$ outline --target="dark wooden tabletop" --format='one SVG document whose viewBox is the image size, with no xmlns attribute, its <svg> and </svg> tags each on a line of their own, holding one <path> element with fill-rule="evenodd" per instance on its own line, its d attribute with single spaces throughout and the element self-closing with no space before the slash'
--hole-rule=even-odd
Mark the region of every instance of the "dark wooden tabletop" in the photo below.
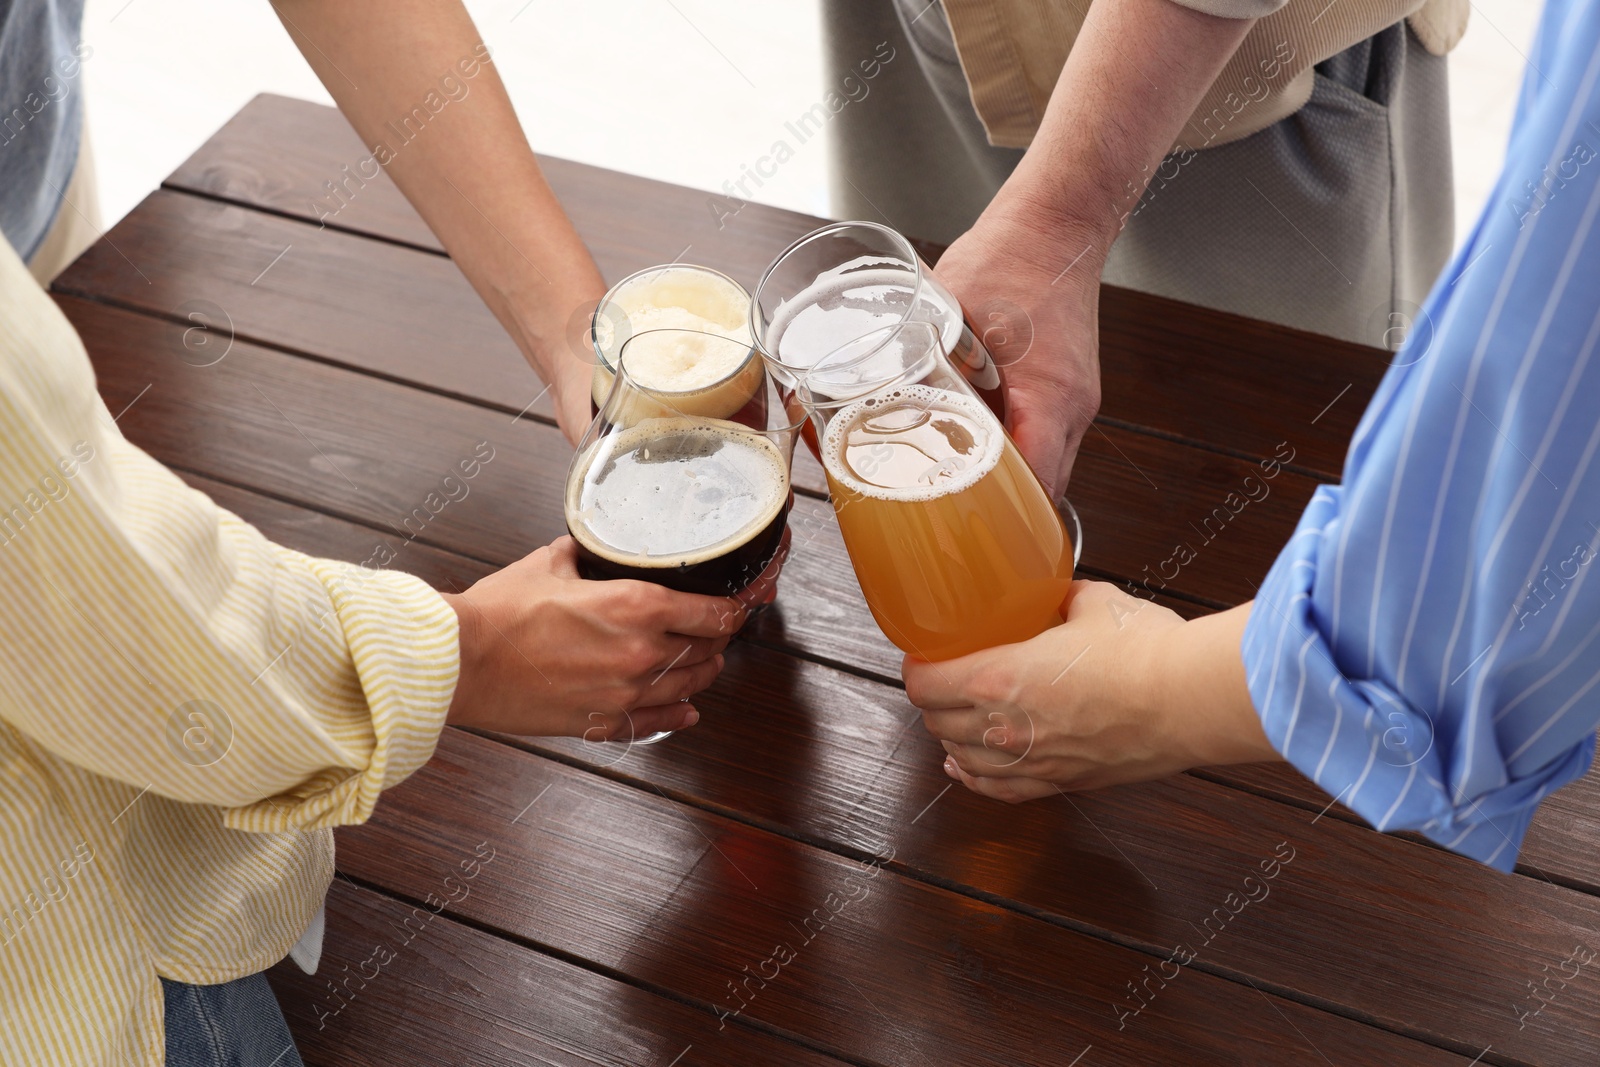
<svg viewBox="0 0 1600 1067">
<path fill-rule="evenodd" d="M 340 831 L 323 961 L 314 978 L 281 963 L 271 976 L 308 1063 L 735 1065 L 1587 1064 L 1600 1060 L 1600 975 L 1560 981 L 1576 947 L 1600 945 L 1600 795 L 1591 776 L 1545 802 L 1514 875 L 1500 875 L 1410 837 L 1378 835 L 1284 766 L 1238 767 L 1011 807 L 954 789 L 898 682 L 898 659 L 863 604 L 813 463 L 797 469 L 796 546 L 776 604 L 737 641 L 694 729 L 647 749 L 445 731 L 433 762 L 382 800 L 370 824 Z M 53 292 L 89 348 L 106 402 L 129 438 L 272 537 L 299 550 L 361 562 L 386 546 L 395 566 L 454 590 L 564 533 L 560 489 L 570 454 L 533 373 L 389 180 L 345 181 L 365 152 L 335 110 L 267 95 L 254 100 L 56 282 Z M 1385 353 L 1130 292 L 1107 289 L 1102 302 L 1104 404 L 1071 483 L 1085 526 L 1084 574 L 1137 584 L 1186 543 L 1198 552 L 1157 599 L 1191 617 L 1250 598 L 1318 482 L 1337 480 L 1345 443 L 1385 367 Z M 554 159 L 548 175 L 608 279 L 673 258 L 708 264 L 745 283 L 816 218 L 751 204 L 720 230 L 702 192 Z M 1294 455 L 1258 500 L 1208 538 L 1199 527 L 1264 457 Z M 485 441 L 494 452 L 464 496 L 435 513 L 422 504 Z M 341 208 L 327 215 L 328 182 L 346 182 Z"/>
</svg>

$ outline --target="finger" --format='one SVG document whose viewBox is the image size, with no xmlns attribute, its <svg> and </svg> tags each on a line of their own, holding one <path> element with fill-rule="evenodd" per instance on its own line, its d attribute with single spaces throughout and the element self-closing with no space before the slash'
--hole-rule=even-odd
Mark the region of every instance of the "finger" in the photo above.
<svg viewBox="0 0 1600 1067">
<path fill-rule="evenodd" d="M 724 659 L 720 654 L 710 659 L 692 666 L 675 668 L 656 675 L 641 691 L 634 705 L 642 707 L 667 704 L 687 699 L 713 683 L 723 667 Z"/>
<path fill-rule="evenodd" d="M 989 726 L 983 714 L 976 707 L 968 707 L 939 710 L 924 710 L 922 716 L 925 727 L 935 739 L 964 745 L 981 744 L 984 735 Z"/>
<path fill-rule="evenodd" d="M 630 740 L 634 737 L 646 737 L 659 732 L 669 732 L 685 729 L 696 724 L 700 717 L 698 710 L 691 703 L 679 701 L 663 705 L 635 709 L 625 722 L 631 723 L 632 735 L 619 737 L 613 740 Z"/>
<path fill-rule="evenodd" d="M 996 779 L 990 778 L 976 778 L 968 775 L 947 758 L 945 766 L 946 772 L 973 792 L 994 799 L 1009 803 L 1017 803 L 1054 795 L 1059 791 L 1054 784 L 1041 780 L 1025 778 Z"/>
<path fill-rule="evenodd" d="M 924 722 L 931 735 L 942 742 L 958 745 L 991 750 L 996 754 L 991 763 L 1011 761 L 1025 756 L 1031 749 L 1035 734 L 1033 719 L 1025 708 L 972 708 L 924 712 Z"/>
<path fill-rule="evenodd" d="M 949 756 L 962 771 L 975 778 L 1025 778 L 1037 774 L 1038 768 L 1026 761 L 1025 755 L 980 745 L 964 745 L 946 741 L 941 743 Z"/>
<path fill-rule="evenodd" d="M 1068 436 L 1058 462 L 1058 472 L 1054 481 L 1048 487 L 1052 500 L 1058 499 L 1069 485 L 1076 458 L 1082 444 L 1084 434 L 1081 430 Z"/>
<path fill-rule="evenodd" d="M 558 419 L 558 427 L 571 445 L 576 448 L 581 441 L 589 421 L 589 403 L 588 396 L 575 396 L 569 401 L 563 401 Z"/>
<path fill-rule="evenodd" d="M 1039 433 L 1032 432 L 1031 428 L 1017 427 L 1012 431 L 1018 448 L 1052 500 L 1056 498 L 1066 481 L 1062 468 L 1064 463 L 1069 473 L 1071 461 L 1063 449 L 1060 428 L 1052 426 Z"/>
<path fill-rule="evenodd" d="M 666 590 L 648 621 L 653 627 L 662 631 L 693 637 L 718 637 L 735 634 L 743 623 L 747 613 L 745 606 L 735 597 L 717 597 Z"/>
<path fill-rule="evenodd" d="M 966 689 L 966 684 L 974 669 L 984 663 L 989 650 L 956 659 L 932 663 L 908 655 L 903 659 L 902 674 L 908 699 L 916 706 L 924 710 L 946 710 L 973 706 L 976 702 Z"/>
<path fill-rule="evenodd" d="M 751 608 L 772 602 L 775 598 L 778 578 L 789 553 L 792 540 L 792 528 L 786 525 L 777 552 L 762 573 L 748 586 L 734 597 L 747 608 Z"/>
<path fill-rule="evenodd" d="M 579 577 L 577 566 L 577 546 L 575 540 L 569 535 L 563 535 L 549 545 L 550 568 L 553 575 L 559 578 L 575 579 Z"/>
<path fill-rule="evenodd" d="M 669 633 L 656 640 L 658 659 L 646 673 L 652 677 L 674 668 L 691 666 L 701 663 L 722 652 L 730 641 L 729 636 L 692 638 Z"/>
</svg>

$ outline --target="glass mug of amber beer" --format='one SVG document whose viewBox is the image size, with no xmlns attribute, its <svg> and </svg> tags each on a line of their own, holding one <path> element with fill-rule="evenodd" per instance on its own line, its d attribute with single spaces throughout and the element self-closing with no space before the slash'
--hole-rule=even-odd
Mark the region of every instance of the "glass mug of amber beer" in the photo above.
<svg viewBox="0 0 1600 1067">
<path fill-rule="evenodd" d="M 737 595 L 765 571 L 779 551 L 792 501 L 790 467 L 797 424 L 789 415 L 757 358 L 755 375 L 736 389 L 727 380 L 693 380 L 687 389 L 676 388 L 675 368 L 709 365 L 743 368 L 750 342 L 691 330 L 668 329 L 634 333 L 619 349 L 612 365 L 613 381 L 569 468 L 565 499 L 566 524 L 577 545 L 578 569 L 583 578 L 600 580 L 626 578 L 652 582 L 680 591 L 719 596 Z M 661 732 L 634 743 L 652 743 L 668 735 Z"/>
<path fill-rule="evenodd" d="M 1034 637 L 1060 622 L 1070 589 L 1080 538 L 1075 515 L 1064 501 L 1059 510 L 992 412 L 946 357 L 937 326 L 923 321 L 909 321 L 867 332 L 816 361 L 799 377 L 795 393 L 811 417 L 838 522 L 867 603 L 885 635 L 904 652 L 935 662 Z"/>
<path fill-rule="evenodd" d="M 966 321 L 961 305 L 925 265 L 905 236 L 888 227 L 868 222 L 841 222 L 824 226 L 796 240 L 771 263 L 759 280 L 750 305 L 750 330 L 772 373 L 791 389 L 808 369 L 852 340 L 907 322 L 928 322 L 937 332 L 938 344 L 949 363 L 962 373 L 974 393 L 1003 421 L 1005 409 L 1000 376 L 991 354 Z"/>
</svg>

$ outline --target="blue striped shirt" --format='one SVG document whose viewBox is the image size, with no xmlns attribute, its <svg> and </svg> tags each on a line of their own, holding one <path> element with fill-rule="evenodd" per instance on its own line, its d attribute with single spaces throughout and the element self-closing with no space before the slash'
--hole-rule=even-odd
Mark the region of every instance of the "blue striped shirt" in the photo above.
<svg viewBox="0 0 1600 1067">
<path fill-rule="evenodd" d="M 1588 769 L 1600 715 L 1600 503 L 1600 225 L 1600 0 L 1553 0 L 1547 5 L 1525 77 L 1505 166 L 1482 217 L 1434 289 L 1355 432 L 1340 485 L 1320 487 L 1258 593 L 1241 647 L 1252 697 L 1274 746 L 1301 771 L 1380 830 L 1414 829 L 1449 848 L 1509 871 L 1539 801 Z"/>
</svg>

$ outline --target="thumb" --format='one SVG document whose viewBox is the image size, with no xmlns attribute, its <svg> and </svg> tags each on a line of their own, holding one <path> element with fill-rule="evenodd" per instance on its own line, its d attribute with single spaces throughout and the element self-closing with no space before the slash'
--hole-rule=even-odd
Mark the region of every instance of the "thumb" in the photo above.
<svg viewBox="0 0 1600 1067">
<path fill-rule="evenodd" d="M 550 544 L 548 558 L 552 575 L 558 578 L 569 579 L 576 579 L 580 577 L 577 567 L 578 551 L 576 541 L 569 535 L 564 535 Z"/>
<path fill-rule="evenodd" d="M 1066 445 L 1061 426 L 1029 419 L 1011 432 L 1018 449 L 1053 500 L 1058 495 L 1060 486 L 1065 484 L 1065 475 L 1071 471 L 1072 455 L 1064 455 Z M 1073 454 L 1077 450 L 1074 441 Z"/>
<path fill-rule="evenodd" d="M 1085 431 L 1081 429 L 1070 433 L 1062 443 L 1057 460 L 1057 473 L 1053 483 L 1047 483 L 1046 487 L 1049 491 L 1053 500 L 1059 501 L 1070 482 L 1076 458 L 1084 439 Z"/>
</svg>

